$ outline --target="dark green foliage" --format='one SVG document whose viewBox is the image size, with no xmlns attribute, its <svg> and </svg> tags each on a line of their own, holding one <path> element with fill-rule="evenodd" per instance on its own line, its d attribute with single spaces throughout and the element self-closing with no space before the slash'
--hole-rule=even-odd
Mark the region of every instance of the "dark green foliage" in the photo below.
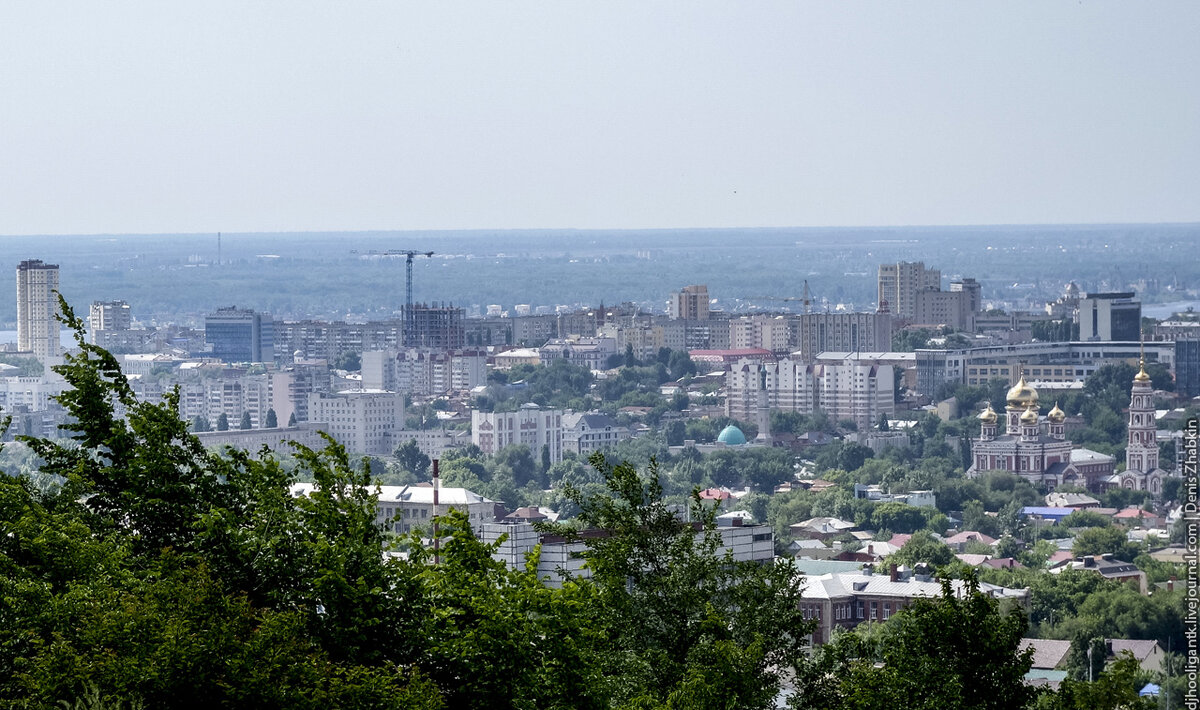
<svg viewBox="0 0 1200 710">
<path fill-rule="evenodd" d="M 839 640 L 814 664 L 805 659 L 805 638 L 811 627 L 798 608 L 802 579 L 790 562 L 760 565 L 722 556 L 712 508 L 690 499 L 691 524 L 663 499 L 663 478 L 683 488 L 716 476 L 766 490 L 791 474 L 791 458 L 776 449 L 729 451 L 707 459 L 685 450 L 669 477 L 654 463 L 666 450 L 653 436 L 621 444 L 617 451 L 647 469 L 593 457 L 591 468 L 572 458 L 548 467 L 523 446 L 486 460 L 474 446 L 445 454 L 445 485 L 463 485 L 505 502 L 554 481 L 557 505 L 600 533 L 583 536 L 592 580 L 571 579 L 558 589 L 537 580 L 535 559 L 516 571 L 492 557 L 494 548 L 476 541 L 463 514 L 441 517 L 438 562 L 418 535 L 395 540 L 377 517 L 371 462 L 353 463 L 331 439 L 321 451 L 298 446 L 288 467 L 268 453 L 206 452 L 180 418 L 174 393 L 157 404 L 136 401 L 111 354 L 82 342 L 60 369 L 69 386 L 60 399 L 71 416 L 68 442 L 22 437 L 41 474 L 0 478 L 0 706 L 355 708 L 773 708 L 783 678 L 794 673 L 798 707 L 1021 707 L 1029 699 L 1011 685 L 1023 663 L 1009 643 L 1019 624 L 973 593 L 964 599 L 921 602 L 881 627 L 888 643 L 855 645 Z M 1068 573 L 1034 585 L 1034 618 L 1065 637 L 1120 636 L 1182 640 L 1182 591 L 1145 596 L 1085 573 Z M 854 499 L 843 487 L 821 493 L 751 494 L 743 503 L 778 528 L 791 520 L 826 514 L 906 528 L 919 522 L 911 511 Z M 858 475 L 891 483 L 922 475 L 944 482 L 948 471 L 868 458 Z M 969 482 L 1005 516 L 1022 488 L 1001 476 Z M 950 551 L 919 531 L 896 558 L 938 562 Z M 1065 707 L 1078 707 L 1087 690 L 1074 687 Z M 62 304 L 67 324 L 80 332 L 80 321 Z M 312 482 L 299 497 L 292 492 L 300 479 Z M 571 538 L 578 528 L 562 526 L 553 531 Z M 396 545 L 410 558 L 388 555 Z"/>
<path fill-rule="evenodd" d="M 335 359 L 330 365 L 335 369 L 353 372 L 361 370 L 361 357 L 359 352 L 344 352 Z"/>
<path fill-rule="evenodd" d="M 921 710 L 1009 710 L 1027 707 L 1037 695 L 1023 680 L 1032 663 L 1032 651 L 1017 652 L 1027 623 L 1020 612 L 1001 613 L 997 601 L 980 592 L 974 577 L 968 579 L 961 597 L 952 592 L 949 581 L 943 582 L 943 595 L 935 599 L 919 599 L 881 626 L 876 636 L 845 632 L 820 649 L 812 671 L 814 688 L 796 705 L 807 710 L 876 710 L 880 708 L 901 708 Z"/>
<path fill-rule="evenodd" d="M 1117 527 L 1104 525 L 1099 527 L 1091 527 L 1079 533 L 1075 538 L 1072 552 L 1077 556 L 1111 554 L 1116 558 L 1126 561 L 1132 561 L 1137 555 L 1140 549 L 1137 544 L 1128 543 L 1124 529 Z"/>
<path fill-rule="evenodd" d="M 223 411 L 218 417 L 216 424 L 216 431 L 228 431 L 229 427 L 229 422 L 227 416 Z"/>
<path fill-rule="evenodd" d="M 1111 521 L 1105 516 L 1090 510 L 1080 509 L 1068 514 L 1060 523 L 1067 528 L 1084 527 L 1105 527 L 1110 525 Z"/>
<path fill-rule="evenodd" d="M 920 508 L 897 502 L 888 502 L 877 505 L 871 515 L 871 523 L 873 528 L 877 530 L 886 530 L 894 533 L 911 534 L 925 527 L 929 518 L 929 514 L 937 511 L 930 508 Z"/>
<path fill-rule="evenodd" d="M 1126 651 L 1105 669 L 1102 660 L 1094 675 L 1095 683 L 1071 678 L 1064 680 L 1058 693 L 1040 698 L 1036 707 L 1040 710 L 1149 710 L 1160 707 L 1155 698 L 1138 698 L 1138 688 L 1145 682 L 1139 675 L 1139 664 L 1130 652 Z M 1096 656 L 1105 656 L 1102 643 Z"/>
<path fill-rule="evenodd" d="M 1033 339 L 1042 342 L 1067 342 L 1078 340 L 1079 326 L 1073 319 L 1068 319 L 1037 321 L 1031 324 L 1031 334 Z"/>
<path fill-rule="evenodd" d="M 489 381 L 501 385 L 513 385 L 509 387 L 488 387 L 488 396 L 493 402 L 502 403 L 505 410 L 515 409 L 522 404 L 532 402 L 544 407 L 555 407 L 564 408 L 572 405 L 573 400 L 582 400 L 588 397 L 592 381 L 591 372 L 587 368 L 576 366 L 564 359 L 556 359 L 545 365 L 516 365 L 506 373 L 494 371 L 489 374 Z"/>
<path fill-rule="evenodd" d="M 252 428 L 252 421 L 249 412 L 243 412 L 239 424 L 239 430 L 248 430 Z"/>
<path fill-rule="evenodd" d="M 819 468 L 834 468 L 849 472 L 854 472 L 861 468 L 867 460 L 875 455 L 870 448 L 854 442 L 837 440 L 821 448 L 822 449 L 815 460 Z"/>
<path fill-rule="evenodd" d="M 945 544 L 933 538 L 927 530 L 917 530 L 899 551 L 889 557 L 887 562 L 901 565 L 914 566 L 919 563 L 924 563 L 939 567 L 947 565 L 954 561 L 954 552 Z"/>
<path fill-rule="evenodd" d="M 478 542 L 464 513 L 456 511 L 442 520 L 442 534 L 447 537 L 440 550 L 440 566 L 433 566 L 433 550 L 413 544 L 414 556 L 422 598 L 434 603 L 425 615 L 419 635 L 426 640 L 420 664 L 443 690 L 449 707 L 501 708 L 512 707 L 608 708 L 608 679 L 604 678 L 601 653 L 606 645 L 597 628 L 598 605 L 592 585 L 569 582 L 560 590 L 545 587 L 536 576 L 536 559 L 517 572 L 492 556 L 495 547 Z"/>
<path fill-rule="evenodd" d="M 608 612 L 601 621 L 603 633 L 611 646 L 607 652 L 622 672 L 612 690 L 618 703 L 643 707 L 771 707 L 784 671 L 802 662 L 805 636 L 811 628 L 798 609 L 802 578 L 790 562 L 763 566 L 719 556 L 720 537 L 714 527 L 714 511 L 694 497 L 690 504 L 695 524 L 683 522 L 674 510 L 664 503 L 656 465 L 652 463 L 644 476 L 627 464 L 612 465 L 599 453 L 590 459 L 614 495 L 590 496 L 568 488 L 585 528 L 603 530 L 603 534 L 586 537 L 584 555 L 598 595 Z M 557 533 L 578 540 L 575 528 L 550 526 Z"/>
<path fill-rule="evenodd" d="M 277 416 L 274 409 L 272 408 L 267 411 L 265 419 L 264 428 L 276 428 L 278 425 Z"/>
<path fill-rule="evenodd" d="M 667 423 L 664 428 L 664 433 L 668 446 L 681 446 L 685 440 L 686 436 L 686 426 L 683 421 L 678 418 Z"/>
<path fill-rule="evenodd" d="M 936 335 L 934 331 L 927 329 L 905 329 L 896 332 L 892 338 L 892 351 L 899 352 L 909 352 L 928 347 L 928 340 Z"/>
<path fill-rule="evenodd" d="M 45 372 L 44 364 L 35 357 L 30 357 L 18 356 L 10 354 L 0 354 L 0 363 L 13 366 L 17 368 L 15 371 L 7 370 L 4 376 L 35 377 L 41 377 Z"/>
<path fill-rule="evenodd" d="M 792 478 L 792 458 L 782 449 L 760 447 L 743 449 L 728 449 L 715 451 L 705 456 L 699 467 L 706 481 L 717 486 L 740 487 L 749 486 L 757 491 L 771 493 L 776 485 Z"/>
<path fill-rule="evenodd" d="M 402 468 L 409 472 L 419 479 L 424 480 L 429 474 L 429 469 L 431 462 L 430 458 L 421 451 L 415 440 L 409 439 L 398 446 L 393 454 Z"/>
</svg>

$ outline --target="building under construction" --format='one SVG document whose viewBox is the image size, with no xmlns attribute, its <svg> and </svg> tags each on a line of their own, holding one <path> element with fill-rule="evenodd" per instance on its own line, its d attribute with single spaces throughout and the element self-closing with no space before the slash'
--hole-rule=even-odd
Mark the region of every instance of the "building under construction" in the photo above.
<svg viewBox="0 0 1200 710">
<path fill-rule="evenodd" d="M 406 337 L 405 345 L 409 347 L 419 347 L 445 350 L 465 347 L 464 309 L 444 304 L 435 304 L 413 303 L 411 314 L 406 314 L 406 321 L 410 327 L 411 337 Z"/>
</svg>

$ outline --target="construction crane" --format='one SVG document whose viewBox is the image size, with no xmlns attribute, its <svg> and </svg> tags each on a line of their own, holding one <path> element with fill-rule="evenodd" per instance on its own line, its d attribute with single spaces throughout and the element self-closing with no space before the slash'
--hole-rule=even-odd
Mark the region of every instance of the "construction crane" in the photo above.
<svg viewBox="0 0 1200 710">
<path fill-rule="evenodd" d="M 802 295 L 798 297 L 759 297 L 749 298 L 745 300 L 753 301 L 791 302 L 798 301 L 803 304 L 805 314 L 811 313 L 812 299 L 807 280 L 804 279 Z"/>
<path fill-rule="evenodd" d="M 391 250 L 379 251 L 373 250 L 364 253 L 373 256 L 406 256 L 406 296 L 404 314 L 405 325 L 404 330 L 405 346 L 413 343 L 415 321 L 413 317 L 413 266 L 414 258 L 420 256 L 430 258 L 434 255 L 434 251 L 400 250 Z"/>
</svg>

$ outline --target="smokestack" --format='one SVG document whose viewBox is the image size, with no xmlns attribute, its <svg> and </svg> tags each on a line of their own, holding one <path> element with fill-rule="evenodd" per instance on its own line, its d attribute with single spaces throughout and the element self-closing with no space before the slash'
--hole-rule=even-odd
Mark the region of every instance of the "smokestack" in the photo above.
<svg viewBox="0 0 1200 710">
<path fill-rule="evenodd" d="M 898 582 L 898 569 L 896 564 L 892 563 L 889 567 L 889 576 L 891 582 Z"/>
<path fill-rule="evenodd" d="M 439 489 L 440 485 L 439 474 L 439 459 L 434 458 L 432 462 L 433 506 L 433 525 L 434 565 L 440 564 L 440 542 L 438 518 L 440 513 L 439 506 Z"/>
</svg>

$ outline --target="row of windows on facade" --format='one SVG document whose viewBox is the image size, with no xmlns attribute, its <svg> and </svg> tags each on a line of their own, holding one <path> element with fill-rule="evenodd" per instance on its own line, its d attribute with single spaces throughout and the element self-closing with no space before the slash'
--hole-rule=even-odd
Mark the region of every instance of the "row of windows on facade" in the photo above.
<svg viewBox="0 0 1200 710">
<path fill-rule="evenodd" d="M 833 604 L 834 617 L 836 621 L 847 620 L 861 620 L 865 619 L 876 620 L 881 618 L 884 620 L 888 619 L 893 611 L 898 612 L 903 608 L 902 602 L 896 601 L 893 609 L 892 602 L 882 602 L 882 607 L 878 601 L 869 601 L 869 608 L 864 601 L 858 601 L 854 603 Z M 803 614 L 805 619 L 821 619 L 821 607 L 817 605 L 803 605 Z M 869 612 L 869 617 L 865 614 Z"/>
<path fill-rule="evenodd" d="M 1062 368 L 1041 368 L 1033 367 L 1024 372 L 1031 376 L 1083 376 L 1087 373 L 1082 369 Z M 969 375 L 1008 375 L 1011 368 L 997 368 L 971 367 L 967 369 Z"/>
</svg>

